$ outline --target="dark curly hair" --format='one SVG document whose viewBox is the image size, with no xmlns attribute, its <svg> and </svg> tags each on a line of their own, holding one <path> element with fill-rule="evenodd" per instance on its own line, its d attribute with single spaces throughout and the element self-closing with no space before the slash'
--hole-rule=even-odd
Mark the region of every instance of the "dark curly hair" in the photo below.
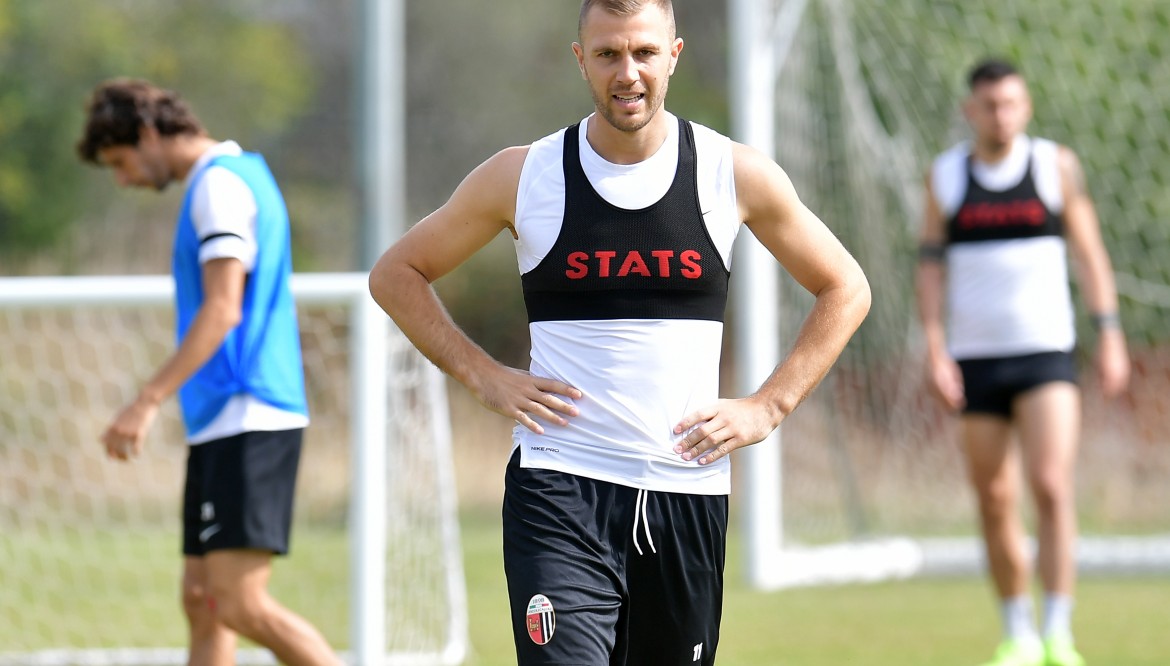
<svg viewBox="0 0 1170 666">
<path fill-rule="evenodd" d="M 140 139 L 140 132 L 143 127 L 153 127 L 162 136 L 183 135 L 200 135 L 206 133 L 201 123 L 178 93 L 158 87 L 145 80 L 125 78 L 118 78 L 103 82 L 95 88 L 86 104 L 86 120 L 82 137 L 77 144 L 77 151 L 82 160 L 92 163 L 98 163 L 97 154 L 101 149 L 119 145 L 136 146 Z"/>
</svg>

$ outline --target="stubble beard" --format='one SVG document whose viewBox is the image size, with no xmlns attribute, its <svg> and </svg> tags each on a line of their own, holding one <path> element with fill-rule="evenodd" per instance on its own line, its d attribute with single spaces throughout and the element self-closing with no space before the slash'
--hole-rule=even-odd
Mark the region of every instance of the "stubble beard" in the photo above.
<svg viewBox="0 0 1170 666">
<path fill-rule="evenodd" d="M 667 81 L 664 79 L 662 86 L 652 98 L 648 94 L 643 100 L 645 104 L 645 115 L 642 117 L 619 114 L 611 107 L 612 93 L 607 91 L 604 97 L 598 94 L 595 88 L 590 84 L 591 94 L 594 100 L 596 109 L 609 124 L 619 131 L 631 133 L 636 132 L 647 126 L 662 107 L 667 89 Z"/>
</svg>

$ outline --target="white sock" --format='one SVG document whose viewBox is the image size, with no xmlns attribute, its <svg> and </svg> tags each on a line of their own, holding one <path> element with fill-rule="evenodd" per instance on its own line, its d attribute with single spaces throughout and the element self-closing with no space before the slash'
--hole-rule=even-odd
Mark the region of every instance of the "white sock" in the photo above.
<svg viewBox="0 0 1170 666">
<path fill-rule="evenodd" d="M 1072 640 L 1071 622 L 1071 617 L 1074 604 L 1072 597 L 1068 595 L 1056 594 L 1049 594 L 1045 596 L 1044 609 L 1043 636 L 1047 639 L 1055 638 Z"/>
<path fill-rule="evenodd" d="M 1033 614 L 1031 598 L 1026 595 L 1015 597 L 1011 597 L 1001 600 L 1001 613 L 1005 639 L 1014 641 L 1029 640 L 1038 640 Z"/>
</svg>

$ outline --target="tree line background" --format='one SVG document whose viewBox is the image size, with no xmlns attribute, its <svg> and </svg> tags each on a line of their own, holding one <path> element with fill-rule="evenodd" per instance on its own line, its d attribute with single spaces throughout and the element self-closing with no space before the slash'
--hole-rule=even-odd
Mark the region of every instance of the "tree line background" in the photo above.
<svg viewBox="0 0 1170 666">
<path fill-rule="evenodd" d="M 1160 0 L 936 0 L 811 0 L 777 84 L 777 157 L 804 199 L 858 258 L 874 287 L 874 307 L 831 375 L 785 426 L 785 506 L 811 521 L 787 529 L 815 540 L 875 532 L 966 529 L 966 497 L 948 492 L 963 476 L 952 449 L 954 418 L 941 412 L 922 387 L 922 353 L 914 313 L 913 277 L 922 177 L 930 157 L 967 133 L 958 108 L 967 67 L 991 53 L 1020 63 L 1035 97 L 1034 133 L 1074 146 L 1083 161 L 1121 287 L 1122 315 L 1136 363 L 1131 395 L 1109 404 L 1097 399 L 1088 362 L 1094 338 L 1081 308 L 1079 327 L 1086 392 L 1086 440 L 1082 510 L 1101 529 L 1167 529 L 1165 477 L 1170 473 L 1170 345 L 1170 264 L 1165 259 L 1170 232 L 1170 41 L 1170 5 Z M 184 93 L 215 138 L 231 138 L 266 155 L 290 205 L 296 271 L 355 271 L 361 214 L 357 172 L 358 0 L 284 0 L 0 0 L 0 275 L 158 274 L 169 270 L 173 220 L 182 192 L 117 191 L 109 173 L 80 164 L 74 153 L 87 91 L 107 76 L 141 76 Z M 504 146 L 528 143 L 584 117 L 593 107 L 568 45 L 575 39 L 579 0 L 406 0 L 406 225 L 439 207 L 467 172 Z M 506 233 L 436 286 L 455 319 L 478 342 L 507 365 L 527 366 L 528 337 L 512 245 Z M 727 0 L 675 0 L 680 35 L 687 41 L 666 106 L 682 116 L 729 133 Z M 467 474 L 460 483 L 498 477 L 479 473 L 507 453 L 507 426 L 457 390 L 451 406 Z M 808 294 L 784 280 L 782 340 L 791 340 L 808 304 Z"/>
<path fill-rule="evenodd" d="M 177 186 L 160 198 L 149 192 L 117 192 L 108 174 L 82 165 L 74 154 L 86 94 L 99 80 L 114 76 L 142 76 L 184 93 L 215 138 L 233 138 L 267 156 L 290 204 L 297 271 L 354 270 L 360 216 L 355 159 L 359 2 L 304 0 L 106 1 L 0 0 L 0 275 L 166 273 Z M 844 21 L 832 7 L 850 7 L 850 28 L 861 54 L 870 99 L 887 131 L 909 121 L 925 139 L 913 148 L 921 163 L 952 140 L 963 72 L 973 59 L 992 52 L 1019 58 L 1037 93 L 1037 130 L 1078 147 L 1097 141 L 1081 151 L 1089 176 L 1111 179 L 1101 203 L 1113 217 L 1143 215 L 1149 223 L 1106 227 L 1106 239 L 1122 269 L 1165 283 L 1155 251 L 1167 239 L 1170 193 L 1163 175 L 1170 167 L 1165 99 L 1142 94 L 1170 83 L 1163 36 L 1170 25 L 1170 9 L 1155 0 L 1027 3 L 936 2 L 927 10 L 914 0 L 815 3 L 801 32 L 820 45 L 803 92 L 818 102 L 808 113 L 824 119 L 812 140 L 823 154 L 817 183 L 800 183 L 801 165 L 783 163 L 819 212 L 863 256 L 869 238 L 854 227 L 881 225 L 891 246 L 905 252 L 914 241 L 905 210 L 888 210 L 884 219 L 848 208 L 839 174 L 849 168 L 836 118 L 848 100 L 837 99 L 830 27 Z M 592 108 L 568 47 L 576 34 L 577 0 L 410 0 L 406 1 L 407 226 L 440 204 L 470 169 L 504 146 L 529 142 L 579 119 Z M 675 2 L 685 48 L 667 106 L 675 112 L 728 133 L 726 0 Z M 515 360 L 527 344 L 504 334 L 522 313 L 509 246 L 504 239 L 439 286 L 458 317 L 490 347 Z M 1162 314 L 1133 304 L 1147 336 L 1161 326 Z M 1136 198 L 1128 183 L 1147 183 Z M 1148 112 L 1134 118 L 1135 104 Z"/>
<path fill-rule="evenodd" d="M 0 275 L 167 273 L 174 215 L 182 193 L 177 185 L 163 193 L 116 190 L 110 174 L 82 164 L 75 155 L 87 92 L 102 79 L 117 76 L 142 77 L 182 92 L 215 139 L 237 139 L 245 148 L 265 154 L 288 201 L 293 229 L 295 271 L 356 270 L 360 217 L 356 149 L 360 4 L 354 0 L 340 2 L 235 0 L 180 1 L 118 0 L 79 3 L 68 0 L 0 0 Z M 500 148 L 532 141 L 586 115 L 593 108 L 568 46 L 576 38 L 577 1 L 429 0 L 406 2 L 407 226 L 441 204 L 465 174 Z M 492 348 L 517 361 L 526 350 L 526 340 L 515 340 L 513 322 L 522 309 L 509 245 L 498 242 L 466 269 L 442 282 L 440 287 L 461 319 Z M 686 65 L 672 81 L 671 109 L 726 131 L 724 7 L 721 2 L 679 3 L 679 22 L 703 28 L 686 47 Z"/>
</svg>

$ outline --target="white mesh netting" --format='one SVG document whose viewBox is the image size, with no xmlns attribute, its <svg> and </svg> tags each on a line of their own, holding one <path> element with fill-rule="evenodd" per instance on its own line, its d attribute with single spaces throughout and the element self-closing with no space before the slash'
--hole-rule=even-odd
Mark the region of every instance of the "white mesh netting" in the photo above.
<svg viewBox="0 0 1170 666">
<path fill-rule="evenodd" d="M 109 420 L 174 347 L 171 307 L 154 299 L 142 304 L 5 307 L 0 299 L 0 619 L 0 664 L 67 663 L 152 664 L 185 663 L 186 631 L 179 604 L 180 508 L 186 447 L 175 401 L 167 402 L 140 458 L 129 464 L 107 459 L 97 437 Z M 462 599 L 462 585 L 446 424 L 444 399 L 435 395 L 433 368 L 396 332 L 390 341 L 390 404 L 379 407 L 389 441 L 384 481 L 387 490 L 386 633 L 389 654 L 440 654 L 465 640 L 465 621 L 451 619 L 466 611 L 451 608 L 451 598 Z M 350 360 L 354 345 L 348 296 L 332 304 L 299 305 L 304 361 L 312 421 L 307 431 L 298 482 L 291 555 L 275 560 L 272 590 L 277 598 L 320 628 L 336 650 L 347 650 L 350 637 L 350 489 L 353 479 L 350 419 L 354 404 Z M 250 650 L 242 663 L 272 663 L 267 654 Z M 4 288 L 21 289 L 19 279 L 12 279 Z"/>
<path fill-rule="evenodd" d="M 959 107 L 969 66 L 986 55 L 1014 59 L 1030 83 L 1036 108 L 1031 133 L 1074 147 L 1083 162 L 1118 278 L 1122 312 L 1135 364 L 1131 390 L 1124 399 L 1103 403 L 1089 360 L 1095 342 L 1077 295 L 1085 425 L 1078 477 L 1078 506 L 1082 529 L 1088 538 L 1170 533 L 1170 281 L 1164 257 L 1170 218 L 1170 60 L 1167 56 L 1170 5 L 1152 0 L 1127 2 L 1051 0 L 1024 3 L 810 0 L 777 81 L 777 155 L 805 201 L 839 234 L 867 271 L 875 296 L 872 312 L 831 377 L 784 426 L 784 517 L 786 538 L 795 542 L 818 543 L 893 534 L 927 537 L 970 536 L 977 527 L 959 453 L 955 420 L 939 411 L 923 384 L 923 350 L 914 309 L 913 273 L 925 170 L 932 156 L 966 135 Z M 784 283 L 784 338 L 791 341 L 809 301 L 797 285 Z M 1115 537 L 1105 545 L 1107 555 L 1143 547 Z M 1151 554 L 1170 563 L 1170 550 Z"/>
</svg>

